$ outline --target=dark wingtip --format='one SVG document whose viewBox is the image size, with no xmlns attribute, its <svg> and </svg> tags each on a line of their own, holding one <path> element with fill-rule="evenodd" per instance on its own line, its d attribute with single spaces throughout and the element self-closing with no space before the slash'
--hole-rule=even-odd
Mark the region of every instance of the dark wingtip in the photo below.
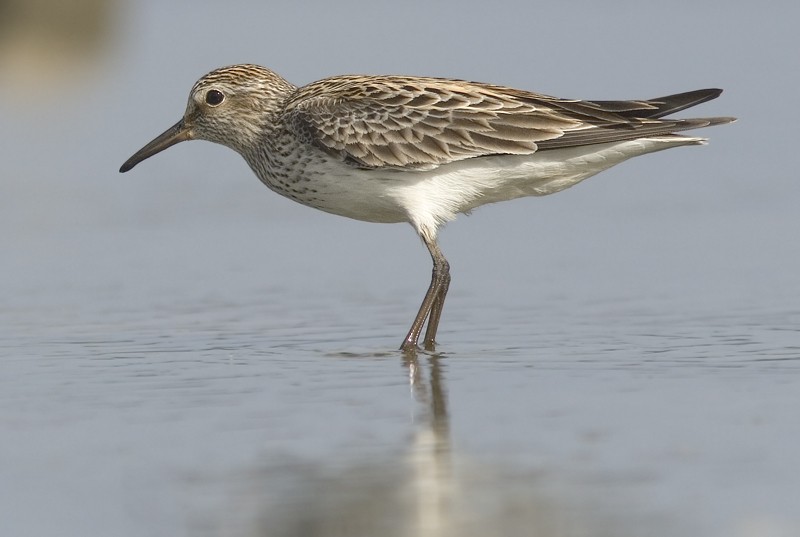
<svg viewBox="0 0 800 537">
<path fill-rule="evenodd" d="M 697 104 L 716 98 L 724 91 L 720 88 L 706 88 L 704 89 L 694 90 L 669 96 L 665 98 L 682 98 L 680 100 L 691 101 Z"/>
<path fill-rule="evenodd" d="M 647 117 L 655 119 L 661 118 L 700 104 L 717 98 L 723 91 L 721 88 L 708 88 L 670 95 L 649 100 L 652 104 L 657 104 L 657 110 L 653 113 L 649 114 Z"/>
</svg>

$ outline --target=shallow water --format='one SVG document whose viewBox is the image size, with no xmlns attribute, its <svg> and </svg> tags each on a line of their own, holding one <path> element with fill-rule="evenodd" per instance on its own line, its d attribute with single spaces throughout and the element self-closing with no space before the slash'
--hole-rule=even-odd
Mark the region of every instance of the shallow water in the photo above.
<svg viewBox="0 0 800 537">
<path fill-rule="evenodd" d="M 800 360 L 800 312 L 777 297 L 746 309 L 707 294 L 698 298 L 586 299 L 570 289 L 568 269 L 528 297 L 491 279 L 472 281 L 473 291 L 455 282 L 441 330 L 439 353 L 407 357 L 396 350 L 426 283 L 427 261 L 422 246 L 410 244 L 418 270 L 403 274 L 368 269 L 353 282 L 347 266 L 336 270 L 311 260 L 326 251 L 286 249 L 273 261 L 270 251 L 246 245 L 257 234 L 272 250 L 314 239 L 312 224 L 264 232 L 216 224 L 35 233 L 6 247 L 7 284 L 4 288 L 0 420 L 3 425 L 1 502 L 5 507 L 5 535 L 483 535 L 789 535 L 798 529 L 796 487 L 800 483 L 796 407 Z"/>
</svg>

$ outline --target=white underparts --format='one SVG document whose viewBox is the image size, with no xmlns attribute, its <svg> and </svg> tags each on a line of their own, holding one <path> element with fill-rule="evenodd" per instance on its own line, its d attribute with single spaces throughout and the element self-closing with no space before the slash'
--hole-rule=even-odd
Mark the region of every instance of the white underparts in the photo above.
<svg viewBox="0 0 800 537">
<path fill-rule="evenodd" d="M 393 186 L 389 193 L 407 212 L 409 221 L 422 236 L 434 239 L 440 226 L 456 217 L 458 213 L 467 212 L 482 205 L 529 196 L 542 196 L 552 194 L 573 186 L 581 181 L 632 157 L 677 146 L 703 143 L 706 139 L 674 136 L 662 137 L 543 151 L 528 155 L 517 156 L 509 155 L 471 159 L 446 165 L 430 172 L 421 173 L 418 182 L 404 181 Z"/>
<path fill-rule="evenodd" d="M 705 138 L 666 135 L 666 136 L 542 151 L 527 155 L 503 155 L 473 158 L 447 164 L 425 171 L 386 169 L 358 169 L 336 160 L 320 159 L 304 169 L 306 179 L 296 185 L 307 185 L 309 195 L 289 196 L 297 201 L 324 211 L 364 221 L 389 223 L 409 222 L 423 238 L 434 240 L 441 225 L 456 218 L 457 214 L 469 211 L 483 205 L 528 196 L 543 196 L 561 191 L 589 177 L 635 156 L 679 146 L 705 143 Z M 281 193 L 281 188 L 270 187 Z"/>
</svg>

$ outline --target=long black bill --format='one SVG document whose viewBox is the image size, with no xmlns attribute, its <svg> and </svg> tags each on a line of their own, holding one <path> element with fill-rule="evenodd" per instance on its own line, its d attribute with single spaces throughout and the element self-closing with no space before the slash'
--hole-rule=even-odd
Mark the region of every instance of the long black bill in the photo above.
<svg viewBox="0 0 800 537">
<path fill-rule="evenodd" d="M 125 162 L 121 167 L 119 171 L 122 173 L 127 172 L 140 162 L 180 142 L 192 139 L 191 131 L 185 125 L 183 119 L 150 142 L 138 151 Z"/>
</svg>

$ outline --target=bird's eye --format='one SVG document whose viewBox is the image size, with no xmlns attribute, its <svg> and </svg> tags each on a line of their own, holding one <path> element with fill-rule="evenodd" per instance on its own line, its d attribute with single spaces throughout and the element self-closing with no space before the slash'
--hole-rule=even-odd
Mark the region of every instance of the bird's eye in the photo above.
<svg viewBox="0 0 800 537">
<path fill-rule="evenodd" d="M 224 94 L 220 91 L 215 89 L 211 89 L 206 93 L 205 97 L 205 101 L 208 105 L 212 106 L 216 106 L 222 103 L 224 99 Z"/>
</svg>

